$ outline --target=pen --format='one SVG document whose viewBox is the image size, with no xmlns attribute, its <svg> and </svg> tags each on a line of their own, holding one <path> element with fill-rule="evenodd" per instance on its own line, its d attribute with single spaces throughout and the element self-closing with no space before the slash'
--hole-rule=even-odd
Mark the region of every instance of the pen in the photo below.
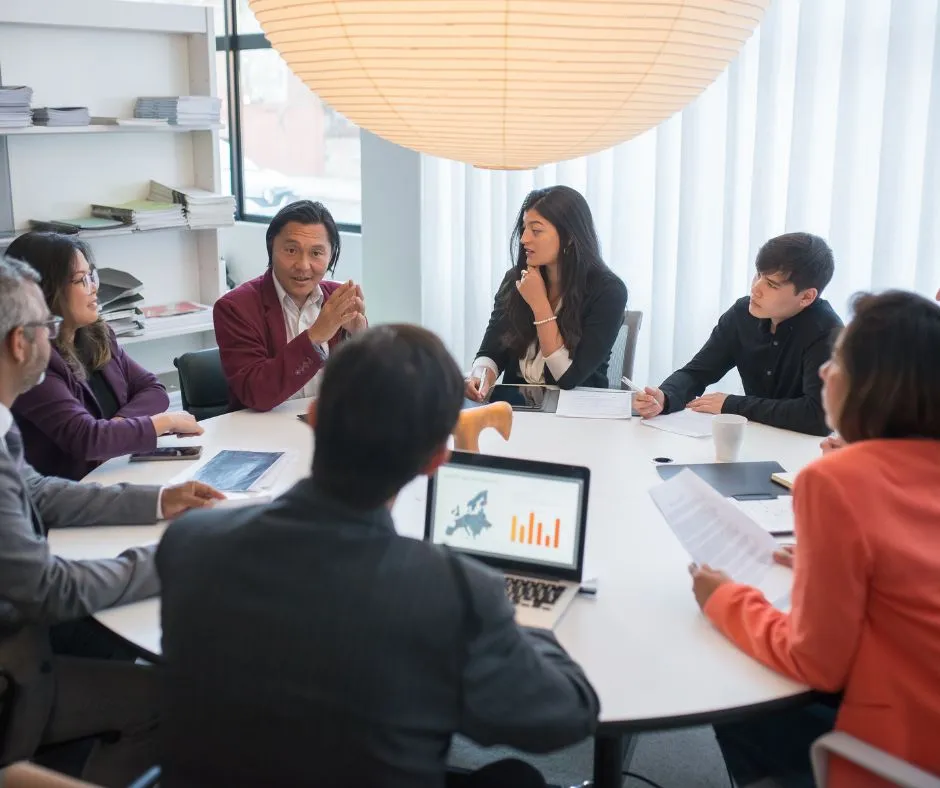
<svg viewBox="0 0 940 788">
<path fill-rule="evenodd" d="M 628 387 L 628 389 L 636 393 L 641 393 L 644 391 L 624 375 L 621 379 L 622 383 Z"/>
</svg>

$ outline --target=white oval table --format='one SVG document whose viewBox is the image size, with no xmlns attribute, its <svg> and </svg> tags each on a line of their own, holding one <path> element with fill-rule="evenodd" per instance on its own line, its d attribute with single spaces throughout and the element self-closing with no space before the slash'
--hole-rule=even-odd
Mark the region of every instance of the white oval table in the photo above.
<svg viewBox="0 0 940 788">
<path fill-rule="evenodd" d="M 597 595 L 578 597 L 556 630 L 557 637 L 588 674 L 601 700 L 601 724 L 595 755 L 595 784 L 619 786 L 624 752 L 624 734 L 709 723 L 807 700 L 808 689 L 767 669 L 738 651 L 705 620 L 694 600 L 687 570 L 689 559 L 649 497 L 648 490 L 660 481 L 653 458 L 668 457 L 676 463 L 712 462 L 714 457 L 712 440 L 684 437 L 643 426 L 640 420 L 566 419 L 549 414 L 515 413 L 510 441 L 506 442 L 491 429 L 480 438 L 483 452 L 584 465 L 592 469 L 585 560 L 585 578 L 597 578 Z M 193 440 L 161 439 L 161 443 L 198 443 L 204 446 L 203 458 L 220 449 L 290 450 L 276 488 L 283 489 L 308 473 L 312 454 L 312 431 L 295 417 L 306 409 L 306 400 L 293 400 L 266 414 L 242 411 L 202 422 L 206 434 Z M 54 552 L 71 559 L 111 556 L 129 546 L 158 540 L 164 526 L 53 529 L 49 536 Z M 819 455 L 818 439 L 749 423 L 741 460 L 776 460 L 789 471 L 797 471 Z M 116 633 L 159 659 L 160 650 L 159 600 L 155 599 L 101 612 L 95 618 Z M 125 457 L 106 462 L 87 477 L 86 481 L 164 484 L 187 467 L 185 462 L 129 463 Z M 426 481 L 423 476 L 401 491 L 393 512 L 397 530 L 405 536 L 422 538 Z"/>
</svg>

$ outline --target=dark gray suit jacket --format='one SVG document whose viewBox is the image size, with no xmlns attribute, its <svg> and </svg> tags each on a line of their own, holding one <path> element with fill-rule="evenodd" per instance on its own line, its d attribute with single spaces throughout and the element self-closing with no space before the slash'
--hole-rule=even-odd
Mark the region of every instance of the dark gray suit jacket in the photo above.
<svg viewBox="0 0 940 788">
<path fill-rule="evenodd" d="M 157 563 L 162 582 L 163 651 L 168 679 L 164 725 L 163 785 L 168 786 L 278 786 L 319 785 L 331 787 L 436 788 L 444 783 L 445 758 L 453 733 L 461 733 L 484 745 L 504 744 L 535 752 L 549 751 L 587 738 L 596 727 L 599 701 L 584 674 L 549 633 L 520 630 L 504 591 L 502 577 L 476 562 L 460 559 L 434 546 L 396 535 L 387 509 L 359 512 L 337 503 L 305 479 L 272 505 L 239 510 L 190 512 L 168 528 L 158 550 Z"/>
<path fill-rule="evenodd" d="M 159 590 L 153 547 L 129 549 L 116 558 L 70 561 L 52 554 L 45 535 L 49 527 L 147 523 L 156 522 L 159 487 L 120 485 L 105 487 L 42 476 L 24 461 L 21 440 L 16 426 L 4 437 L 0 436 L 0 667 L 13 674 L 15 690 L 14 712 L 0 758 L 4 763 L 33 756 L 52 710 L 55 694 L 55 678 L 51 672 L 49 626 L 80 619 L 103 609 L 153 596 Z"/>
</svg>

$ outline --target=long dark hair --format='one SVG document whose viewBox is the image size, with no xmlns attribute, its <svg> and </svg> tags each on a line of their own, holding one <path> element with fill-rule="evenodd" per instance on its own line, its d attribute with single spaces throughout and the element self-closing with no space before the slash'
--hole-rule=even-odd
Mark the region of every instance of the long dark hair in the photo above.
<svg viewBox="0 0 940 788">
<path fill-rule="evenodd" d="M 62 312 L 61 302 L 72 282 L 76 253 L 81 252 L 93 269 L 94 261 L 90 247 L 76 237 L 52 232 L 27 232 L 14 240 L 9 246 L 8 255 L 31 265 L 41 275 L 41 286 L 46 303 L 52 313 L 61 316 Z M 60 333 L 54 343 L 61 356 L 76 375 L 83 380 L 86 376 L 86 370 L 94 371 L 103 368 L 111 359 L 110 333 L 105 322 L 100 317 L 96 322 L 76 330 L 73 338 Z"/>
<path fill-rule="evenodd" d="M 557 325 L 566 347 L 572 353 L 581 339 L 581 318 L 589 274 L 608 270 L 601 257 L 599 244 L 590 208 L 582 195 L 570 187 L 559 185 L 532 191 L 526 197 L 520 210 L 511 236 L 510 249 L 515 258 L 513 269 L 516 275 L 506 279 L 497 294 L 497 304 L 507 317 L 509 326 L 502 342 L 517 356 L 522 357 L 537 336 L 531 309 L 514 286 L 527 266 L 525 252 L 521 243 L 524 226 L 524 213 L 534 209 L 556 229 L 560 242 L 560 283 L 562 303 L 557 318 Z M 541 273 L 548 287 L 547 272 L 542 269 Z"/>
</svg>

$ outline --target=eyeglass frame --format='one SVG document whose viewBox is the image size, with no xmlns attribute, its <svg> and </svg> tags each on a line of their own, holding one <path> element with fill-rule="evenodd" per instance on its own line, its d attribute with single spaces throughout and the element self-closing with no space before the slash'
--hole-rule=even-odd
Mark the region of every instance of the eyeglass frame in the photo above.
<svg viewBox="0 0 940 788">
<path fill-rule="evenodd" d="M 63 319 L 59 316 L 53 315 L 44 320 L 27 322 L 22 325 L 23 328 L 45 327 L 48 332 L 49 339 L 54 340 L 58 335 Z"/>
<path fill-rule="evenodd" d="M 91 267 L 88 272 L 83 274 L 80 279 L 73 279 L 69 282 L 75 286 L 82 286 L 87 294 L 92 294 L 93 288 L 96 289 L 100 286 L 100 277 L 96 267 Z"/>
</svg>

